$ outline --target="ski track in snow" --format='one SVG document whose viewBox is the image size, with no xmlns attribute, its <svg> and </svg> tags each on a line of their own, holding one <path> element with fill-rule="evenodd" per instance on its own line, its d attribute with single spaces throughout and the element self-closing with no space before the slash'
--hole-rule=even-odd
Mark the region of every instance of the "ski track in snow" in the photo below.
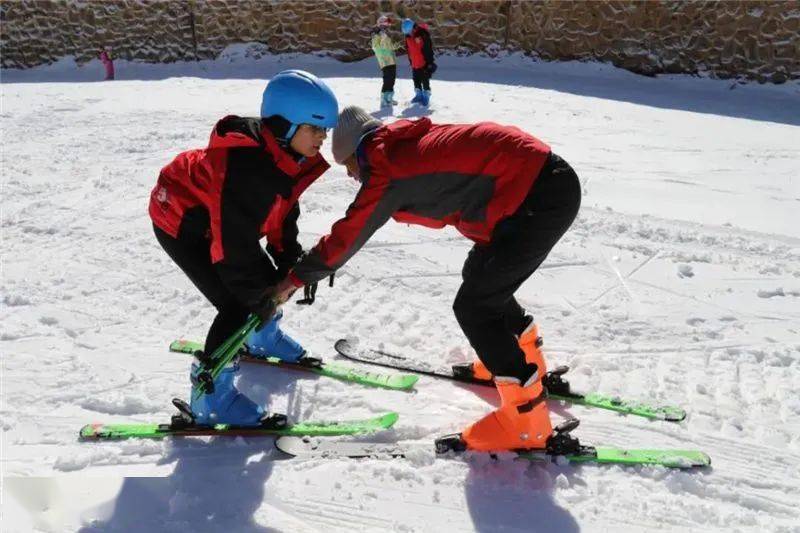
<svg viewBox="0 0 800 533">
<path fill-rule="evenodd" d="M 148 197 L 159 169 L 181 150 L 204 145 L 215 120 L 228 113 L 250 114 L 257 109 L 264 75 L 289 66 L 323 70 L 342 104 L 359 104 L 374 112 L 379 85 L 371 61 L 347 65 L 321 58 L 296 56 L 241 63 L 254 79 L 212 80 L 201 76 L 94 83 L 3 83 L 3 264 L 1 308 L 3 469 L 9 530 L 294 531 L 645 531 L 800 531 L 796 495 L 800 493 L 800 236 L 796 222 L 799 127 L 788 117 L 784 123 L 669 108 L 671 94 L 681 91 L 734 105 L 740 91 L 752 93 L 751 106 L 779 106 L 788 87 L 729 86 L 725 82 L 674 77 L 647 79 L 598 65 L 518 63 L 522 59 L 463 61 L 495 75 L 495 83 L 436 80 L 431 110 L 397 105 L 389 119 L 426 113 L 439 123 L 490 120 L 518 125 L 549 142 L 579 172 L 585 191 L 579 219 L 517 296 L 539 321 L 550 366 L 568 363 L 573 387 L 686 406 L 689 418 L 673 425 L 550 402 L 554 419 L 576 416 L 583 421 L 575 433 L 588 443 L 636 447 L 700 448 L 712 455 L 712 468 L 697 473 L 646 467 L 567 467 L 479 457 L 435 459 L 432 454 L 401 460 L 290 461 L 279 456 L 268 438 L 77 443 L 77 431 L 83 423 L 168 421 L 171 397 L 188 395 L 188 357 L 165 350 L 173 338 L 202 338 L 214 313 L 156 243 L 147 214 Z M 321 286 L 314 307 L 287 306 L 285 328 L 316 355 L 333 359 L 335 339 L 354 335 L 373 346 L 443 366 L 474 357 L 450 312 L 470 243 L 450 229 L 436 232 L 389 222 L 337 276 L 335 288 Z M 253 398 L 296 419 L 357 418 L 396 409 L 402 415 L 395 429 L 362 439 L 422 443 L 461 429 L 498 403 L 495 391 L 422 377 L 413 393 L 382 391 L 284 370 L 246 365 L 238 385 Z M 301 241 L 311 247 L 347 207 L 357 188 L 335 164 L 302 198 Z M 620 100 L 558 91 L 558 75 L 619 86 Z M 663 109 L 628 101 L 638 91 L 664 91 Z M 530 69 L 530 83 L 510 78 L 505 67 Z M 459 73 L 462 58 L 443 58 L 439 69 Z M 411 97 L 410 80 L 400 78 L 397 97 L 404 103 Z M 539 88 L 536 77 L 553 76 L 555 88 Z"/>
</svg>

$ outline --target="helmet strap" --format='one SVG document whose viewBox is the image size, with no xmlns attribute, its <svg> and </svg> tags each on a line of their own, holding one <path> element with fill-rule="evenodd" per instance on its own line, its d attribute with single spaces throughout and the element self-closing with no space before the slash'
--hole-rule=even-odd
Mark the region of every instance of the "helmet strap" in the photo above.
<svg viewBox="0 0 800 533">
<path fill-rule="evenodd" d="M 291 140 L 295 133 L 296 133 L 298 126 L 297 124 L 291 124 L 286 134 L 286 139 L 287 143 Z"/>
<path fill-rule="evenodd" d="M 278 115 L 274 115 L 267 118 L 262 118 L 262 122 L 279 142 L 287 142 L 295 132 L 294 125 L 284 118 Z"/>
</svg>

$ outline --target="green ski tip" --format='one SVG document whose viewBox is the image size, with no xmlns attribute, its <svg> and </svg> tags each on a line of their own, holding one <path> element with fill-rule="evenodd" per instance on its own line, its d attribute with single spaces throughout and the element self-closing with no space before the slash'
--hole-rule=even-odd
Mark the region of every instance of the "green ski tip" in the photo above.
<svg viewBox="0 0 800 533">
<path fill-rule="evenodd" d="M 602 408 L 624 414 L 634 415 L 655 420 L 661 420 L 675 422 L 682 421 L 687 417 L 684 409 L 673 406 L 660 406 L 633 400 L 626 400 L 618 397 L 595 393 L 587 393 L 582 396 L 561 396 L 557 394 L 551 394 L 550 398 L 590 407 Z"/>
<path fill-rule="evenodd" d="M 695 450 L 634 449 L 627 449 L 607 447 L 594 447 L 595 454 L 567 455 L 563 457 L 570 463 L 586 463 L 630 465 L 657 465 L 670 468 L 686 469 L 711 466 L 711 459 L 706 453 Z M 552 458 L 536 452 L 519 452 L 520 457 L 532 460 L 549 460 Z"/>
<path fill-rule="evenodd" d="M 637 449 L 629 450 L 605 447 L 596 448 L 597 455 L 596 462 L 601 463 L 630 464 L 628 465 L 645 464 L 659 465 L 672 468 L 688 468 L 710 466 L 712 460 L 706 453 L 693 450 L 665 450 Z"/>
</svg>

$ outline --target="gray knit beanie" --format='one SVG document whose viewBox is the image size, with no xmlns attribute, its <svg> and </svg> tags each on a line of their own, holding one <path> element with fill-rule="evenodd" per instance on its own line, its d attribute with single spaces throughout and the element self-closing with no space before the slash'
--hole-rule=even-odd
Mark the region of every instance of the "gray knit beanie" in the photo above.
<svg viewBox="0 0 800 533">
<path fill-rule="evenodd" d="M 356 106 L 348 106 L 343 109 L 339 115 L 337 124 L 333 131 L 332 146 L 332 151 L 334 158 L 337 163 L 341 164 L 355 152 L 358 146 L 359 141 L 363 135 L 373 129 L 382 125 L 381 121 L 373 117 L 360 107 Z"/>
</svg>

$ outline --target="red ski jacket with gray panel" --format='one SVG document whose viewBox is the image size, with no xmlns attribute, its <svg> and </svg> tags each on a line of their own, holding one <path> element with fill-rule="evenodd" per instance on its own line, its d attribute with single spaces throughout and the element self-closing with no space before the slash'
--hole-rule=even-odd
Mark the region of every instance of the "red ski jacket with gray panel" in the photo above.
<svg viewBox="0 0 800 533">
<path fill-rule="evenodd" d="M 211 259 L 224 283 L 241 302 L 247 305 L 256 305 L 274 279 L 271 275 L 276 270 L 258 240 L 266 236 L 270 252 L 279 264 L 285 259 L 292 265 L 303 250 L 297 240 L 298 199 L 308 186 L 330 167 L 321 155 L 300 161 L 283 148 L 260 119 L 228 116 L 216 123 L 207 148 L 183 152 L 161 170 L 157 183 L 151 193 L 149 211 L 153 224 L 174 238 L 187 229 L 208 238 Z"/>
<path fill-rule="evenodd" d="M 517 128 L 488 122 L 474 124 L 434 125 L 427 117 L 414 121 L 402 120 L 378 128 L 362 142 L 357 150 L 362 186 L 346 214 L 292 270 L 290 277 L 297 286 L 320 280 L 335 271 L 359 250 L 375 231 L 391 218 L 399 222 L 438 228 L 450 225 L 478 244 L 488 243 L 498 222 L 514 213 L 524 200 L 550 154 L 550 146 Z"/>
</svg>

